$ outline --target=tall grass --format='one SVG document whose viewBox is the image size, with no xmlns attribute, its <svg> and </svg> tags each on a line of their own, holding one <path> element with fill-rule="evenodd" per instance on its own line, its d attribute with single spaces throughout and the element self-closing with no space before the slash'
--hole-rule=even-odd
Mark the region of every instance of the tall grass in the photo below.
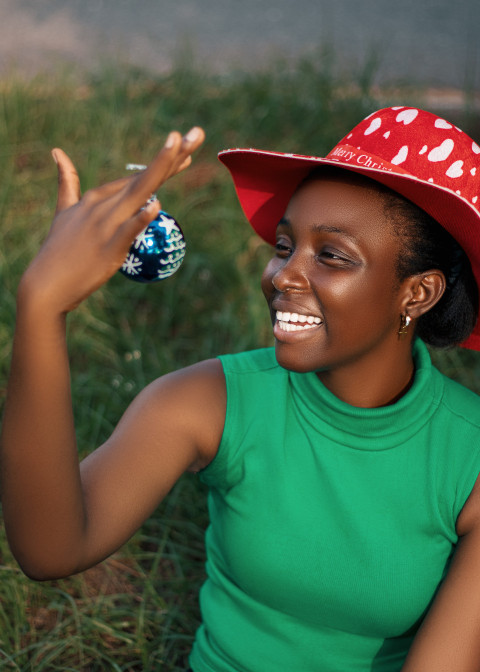
<svg viewBox="0 0 480 672">
<path fill-rule="evenodd" d="M 207 141 L 190 170 L 171 181 L 160 194 L 164 208 L 172 212 L 183 226 L 188 246 L 186 260 L 174 278 L 152 286 L 137 285 L 118 275 L 77 310 L 69 321 L 73 391 L 80 454 L 91 450 L 108 436 L 128 402 L 148 381 L 170 370 L 214 355 L 270 344 L 270 329 L 259 288 L 260 274 L 269 252 L 245 224 L 227 175 L 214 156 L 219 149 L 230 146 L 251 146 L 308 153 L 324 153 L 356 122 L 379 105 L 400 101 L 393 93 L 372 91 L 373 73 L 369 65 L 346 77 L 335 72 L 331 53 L 323 52 L 295 64 L 275 63 L 254 74 L 239 73 L 220 77 L 197 72 L 193 66 L 182 64 L 163 77 L 151 77 L 140 71 L 105 70 L 101 75 L 56 79 L 40 78 L 28 83 L 12 80 L 0 84 L 0 280 L 0 392 L 4 391 L 14 321 L 15 291 L 20 275 L 47 232 L 55 199 L 55 168 L 49 153 L 53 146 L 62 146 L 77 164 L 84 189 L 122 174 L 126 161 L 147 162 L 170 129 L 186 130 L 195 123 L 206 127 Z M 33 672 L 60 670 L 94 671 L 181 670 L 186 667 L 189 648 L 198 623 L 197 592 L 203 578 L 203 531 L 207 523 L 204 490 L 192 475 L 183 477 L 156 513 L 121 551 L 102 565 L 69 580 L 36 584 L 24 578 L 10 555 L 3 533 L 0 537 L 0 669 Z M 456 351 L 440 361 L 474 387 L 478 362 Z"/>
</svg>

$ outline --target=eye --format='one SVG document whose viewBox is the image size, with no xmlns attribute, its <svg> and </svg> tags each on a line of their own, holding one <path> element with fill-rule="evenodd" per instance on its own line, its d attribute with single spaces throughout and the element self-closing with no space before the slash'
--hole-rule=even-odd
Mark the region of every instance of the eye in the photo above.
<svg viewBox="0 0 480 672">
<path fill-rule="evenodd" d="M 287 256 L 292 253 L 292 248 L 291 244 L 287 241 L 283 240 L 278 240 L 275 245 L 275 250 L 277 254 L 277 256 L 283 257 Z"/>
<path fill-rule="evenodd" d="M 339 266 L 354 265 L 355 261 L 353 260 L 344 253 L 334 249 L 324 248 L 319 252 L 318 257 L 322 262 L 326 262 L 327 264 Z"/>
</svg>

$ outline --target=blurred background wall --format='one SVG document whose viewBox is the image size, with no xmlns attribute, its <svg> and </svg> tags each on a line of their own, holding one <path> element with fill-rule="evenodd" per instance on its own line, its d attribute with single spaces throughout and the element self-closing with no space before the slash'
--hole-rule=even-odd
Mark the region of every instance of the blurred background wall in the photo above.
<svg viewBox="0 0 480 672">
<path fill-rule="evenodd" d="M 368 58 L 376 62 L 378 83 L 397 81 L 422 86 L 478 91 L 480 87 L 480 41 L 477 36 L 480 23 L 480 2 L 475 0 L 317 0 L 97 0 L 0 0 L 0 74 L 7 74 L 13 67 L 28 75 L 67 64 L 89 69 L 104 65 L 105 61 L 143 66 L 154 72 L 165 71 L 179 54 L 189 51 L 195 55 L 196 64 L 220 71 L 258 67 L 279 56 L 291 58 L 324 46 L 334 49 L 337 66 L 346 68 Z"/>
</svg>

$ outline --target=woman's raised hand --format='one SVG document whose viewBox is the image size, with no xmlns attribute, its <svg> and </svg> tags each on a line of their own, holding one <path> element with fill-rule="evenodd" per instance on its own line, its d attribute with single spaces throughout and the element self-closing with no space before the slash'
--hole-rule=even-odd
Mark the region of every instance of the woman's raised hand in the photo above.
<svg viewBox="0 0 480 672">
<path fill-rule="evenodd" d="M 169 135 L 164 146 L 145 171 L 92 190 L 81 198 L 78 175 L 70 159 L 60 150 L 53 150 L 60 173 L 57 211 L 47 239 L 23 276 L 19 288 L 11 370 L 0 441 L 0 468 L 3 514 L 9 542 L 20 564 L 29 575 L 41 579 L 65 576 L 95 564 L 119 547 L 141 524 L 186 469 L 204 467 L 215 455 L 224 423 L 224 377 L 218 362 L 199 365 L 199 369 L 164 378 L 148 387 L 133 404 L 113 436 L 79 468 L 71 394 L 71 385 L 66 335 L 66 314 L 116 272 L 123 262 L 133 240 L 158 212 L 158 202 L 141 209 L 148 199 L 165 180 L 189 165 L 192 152 L 204 141 L 204 131 L 195 127 L 184 137 L 175 132 Z"/>
<path fill-rule="evenodd" d="M 160 206 L 157 200 L 145 205 L 152 194 L 170 177 L 185 169 L 191 162 L 191 155 L 204 141 L 203 129 L 194 126 L 183 138 L 177 131 L 169 134 L 164 146 L 145 170 L 140 173 L 91 189 L 81 196 L 78 174 L 70 158 L 61 149 L 54 149 L 52 154 L 58 166 L 58 196 L 56 213 L 47 238 L 25 273 L 20 284 L 19 297 L 35 296 L 46 309 L 61 313 L 68 313 L 109 279 L 121 266 L 134 239 L 158 213 Z"/>
</svg>

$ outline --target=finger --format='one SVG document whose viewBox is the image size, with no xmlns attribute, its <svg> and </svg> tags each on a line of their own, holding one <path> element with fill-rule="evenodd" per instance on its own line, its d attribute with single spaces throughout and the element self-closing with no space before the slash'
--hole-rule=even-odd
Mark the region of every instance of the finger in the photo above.
<svg viewBox="0 0 480 672">
<path fill-rule="evenodd" d="M 128 188 L 133 178 L 132 176 L 125 176 L 91 189 L 88 193 L 89 194 L 89 198 L 92 202 L 105 200 Z"/>
<path fill-rule="evenodd" d="M 58 170 L 58 191 L 56 211 L 57 213 L 62 211 L 78 202 L 81 196 L 80 187 L 80 181 L 74 164 L 65 152 L 59 148 L 55 148 L 52 152 L 52 156 L 57 164 Z"/>
<path fill-rule="evenodd" d="M 176 167 L 170 176 L 173 176 L 178 174 L 184 170 L 189 166 L 191 165 L 192 161 L 192 157 L 188 156 L 183 162 L 180 166 Z"/>
<path fill-rule="evenodd" d="M 191 164 L 192 159 L 192 155 L 201 145 L 205 139 L 205 132 L 199 127 L 194 127 L 183 137 L 179 152 L 174 164 L 172 174 L 176 174 Z"/>
<path fill-rule="evenodd" d="M 177 132 L 172 132 L 168 137 L 163 148 L 154 158 L 145 171 L 142 172 L 135 176 L 135 180 L 131 186 L 131 191 L 136 197 L 145 198 L 151 193 L 155 192 L 168 177 L 177 173 L 180 168 L 182 169 L 188 165 L 190 161 L 190 155 L 203 143 L 205 136 L 204 130 L 198 127 L 194 127 L 183 137 Z"/>
<path fill-rule="evenodd" d="M 118 228 L 114 237 L 116 244 L 122 251 L 125 254 L 135 238 L 139 234 L 156 218 L 161 207 L 159 202 L 156 198 L 147 203 L 143 208 L 128 219 Z"/>
</svg>

